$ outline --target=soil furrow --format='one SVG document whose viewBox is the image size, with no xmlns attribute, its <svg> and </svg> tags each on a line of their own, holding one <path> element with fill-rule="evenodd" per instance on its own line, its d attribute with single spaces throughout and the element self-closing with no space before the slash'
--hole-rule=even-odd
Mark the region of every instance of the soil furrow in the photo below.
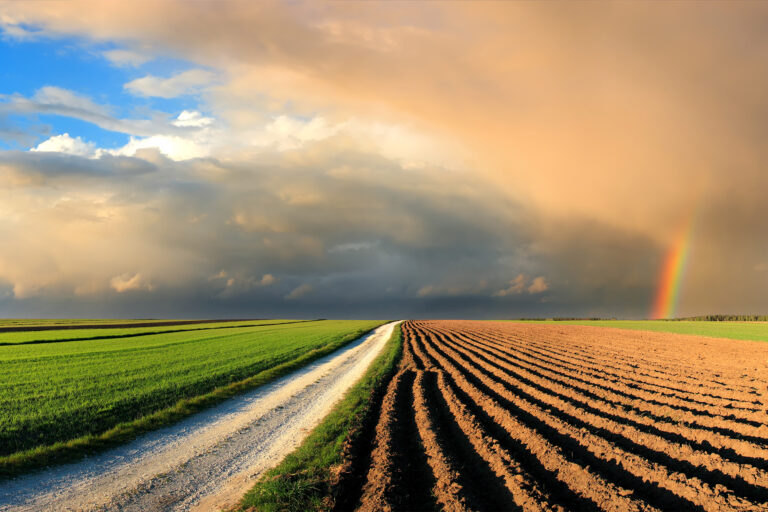
<svg viewBox="0 0 768 512">
<path fill-rule="evenodd" d="M 715 387 L 709 388 L 705 387 L 706 380 L 696 379 L 696 384 L 686 386 L 678 380 L 679 376 L 649 377 L 645 379 L 637 378 L 649 374 L 639 371 L 637 360 L 622 366 L 611 364 L 616 358 L 605 355 L 598 357 L 595 350 L 586 357 L 577 357 L 574 350 L 564 350 L 561 345 L 553 343 L 546 344 L 525 338 L 497 337 L 482 333 L 472 333 L 477 337 L 496 343 L 505 348 L 527 353 L 531 352 L 542 358 L 556 364 L 566 364 L 578 371 L 596 371 L 603 372 L 623 381 L 629 386 L 652 391 L 654 387 L 672 393 L 680 398 L 696 402 L 709 403 L 700 399 L 704 397 L 714 399 L 713 404 L 736 402 L 743 404 L 742 408 L 749 410 L 760 411 L 759 402 L 756 397 L 753 390 L 746 393 L 715 394 L 712 390 L 720 388 Z M 672 382 L 677 382 L 679 386 L 671 386 Z M 451 331 L 456 333 L 467 334 L 461 331 Z"/>
<path fill-rule="evenodd" d="M 718 428 L 732 430 L 740 435 L 750 436 L 751 438 L 762 439 L 764 444 L 768 441 L 768 414 L 741 411 L 725 406 L 701 406 L 678 399 L 671 399 L 660 393 L 645 392 L 625 385 L 615 380 L 606 380 L 605 375 L 617 376 L 609 372 L 589 371 L 579 368 L 574 368 L 565 361 L 558 363 L 554 370 L 564 377 L 586 384 L 610 389 L 611 393 L 622 396 L 619 400 L 647 413 L 656 414 L 662 413 L 678 422 L 698 423 L 702 419 L 704 427 L 716 424 Z M 504 358 L 522 364 L 530 365 L 546 371 L 553 371 L 553 365 L 518 350 L 504 352 Z M 591 381 L 586 377 L 597 377 L 598 383 Z M 472 343 L 484 343 L 475 339 Z M 463 339 L 469 342 L 469 337 Z"/>
<path fill-rule="evenodd" d="M 662 463 L 673 471 L 695 476 L 713 487 L 721 485 L 748 499 L 758 499 L 768 493 L 768 478 L 764 472 L 749 467 L 742 469 L 741 465 L 728 461 L 724 461 L 718 455 L 698 452 L 686 444 L 671 443 L 664 439 L 637 429 L 626 423 L 618 423 L 615 417 L 605 414 L 591 406 L 587 402 L 571 399 L 569 390 L 555 384 L 550 384 L 549 389 L 534 382 L 518 374 L 507 374 L 500 383 L 509 391 L 541 407 L 551 407 L 560 412 L 559 417 L 565 421 L 580 427 L 591 425 L 601 433 L 601 437 L 608 439 L 621 448 L 649 460 Z M 506 370 L 481 355 L 475 355 L 480 358 L 472 361 L 490 376 Z M 453 346 L 457 353 L 468 356 L 464 350 Z M 744 480 L 748 476 L 757 480 L 752 484 Z"/>
<path fill-rule="evenodd" d="M 547 470 L 555 473 L 557 479 L 567 485 L 572 492 L 591 501 L 604 510 L 652 510 L 656 508 L 638 500 L 628 497 L 636 487 L 645 485 L 642 479 L 632 477 L 616 463 L 611 461 L 602 461 L 596 456 L 591 456 L 583 449 L 577 458 L 566 456 L 565 449 L 572 454 L 577 445 L 571 441 L 563 443 L 567 438 L 512 404 L 502 403 L 494 393 L 488 393 L 487 386 L 478 385 L 477 378 L 461 370 L 436 351 L 432 339 L 422 347 L 448 375 L 455 386 L 477 407 L 485 412 L 514 439 L 530 450 Z M 675 503 L 682 506 L 679 510 L 695 509 L 692 503 L 669 493 L 667 503 Z M 610 481 L 620 474 L 625 474 L 625 485 L 616 485 Z M 603 470 L 598 475 L 592 471 L 602 466 Z M 550 435 L 542 437 L 542 427 Z"/>
<path fill-rule="evenodd" d="M 578 379 L 556 371 L 552 371 L 541 365 L 528 365 L 523 359 L 511 354 L 507 354 L 465 338 L 462 346 L 476 355 L 489 357 L 493 364 L 499 365 L 504 371 L 523 376 L 540 386 L 548 387 L 555 383 L 559 393 L 579 401 L 583 407 L 594 407 L 602 413 L 608 414 L 616 421 L 629 423 L 637 428 L 664 438 L 672 442 L 693 444 L 702 450 L 717 453 L 740 464 L 750 464 L 762 469 L 768 469 L 768 449 L 757 444 L 723 435 L 709 430 L 692 428 L 690 424 L 683 425 L 653 411 L 648 415 L 648 409 L 641 409 L 635 406 L 633 402 L 606 390 L 596 379 Z M 471 347 L 476 347 L 479 351 L 474 351 Z"/>
<path fill-rule="evenodd" d="M 607 356 L 597 357 L 593 354 L 588 358 L 577 358 L 572 351 L 564 350 L 559 346 L 549 346 L 524 338 L 499 337 L 483 333 L 470 333 L 466 331 L 452 330 L 454 334 L 466 336 L 470 335 L 507 350 L 514 350 L 553 364 L 566 364 L 579 371 L 599 371 L 615 377 L 630 386 L 654 392 L 665 393 L 682 399 L 704 404 L 715 404 L 738 402 L 741 409 L 760 411 L 759 402 L 756 398 L 754 392 L 730 394 L 717 394 L 707 390 L 700 381 L 694 386 L 685 386 L 678 382 L 667 378 L 652 378 L 640 379 L 636 362 L 633 367 L 628 364 L 622 367 L 611 363 L 616 360 Z M 670 384 L 677 382 L 681 385 L 675 386 Z"/>
<path fill-rule="evenodd" d="M 433 491 L 439 504 L 447 511 L 464 511 L 484 509 L 490 508 L 482 502 L 466 483 L 468 479 L 467 471 L 460 471 L 456 459 L 450 456 L 447 449 L 446 436 L 441 434 L 440 419 L 436 418 L 433 408 L 434 402 L 434 396 L 426 397 L 425 381 L 433 382 L 435 373 L 419 370 L 416 374 L 413 393 L 414 399 L 413 405 L 419 434 L 427 455 L 428 461 L 436 480 L 435 486 Z M 492 488 L 496 477 L 486 483 Z"/>
<path fill-rule="evenodd" d="M 629 344 L 627 350 L 616 351 L 605 347 L 615 347 L 626 334 L 621 335 L 622 331 L 608 330 L 609 336 L 601 330 L 588 337 L 575 335 L 580 331 L 573 332 L 570 328 L 567 332 L 543 328 L 522 328 L 511 327 L 504 332 L 482 332 L 486 336 L 492 336 L 499 340 L 505 341 L 516 340 L 541 349 L 557 352 L 567 358 L 601 366 L 610 361 L 623 364 L 617 369 L 638 371 L 640 376 L 646 372 L 658 372 L 666 382 L 687 383 L 694 391 L 704 385 L 728 394 L 725 398 L 731 398 L 733 393 L 743 393 L 748 401 L 753 400 L 755 391 L 759 388 L 764 389 L 765 379 L 754 378 L 746 379 L 741 378 L 733 380 L 729 383 L 722 383 L 713 378 L 711 382 L 701 378 L 706 376 L 721 377 L 721 372 L 734 373 L 732 365 L 724 367 L 712 355 L 697 348 L 694 342 L 697 338 L 686 337 L 685 353 L 676 352 L 673 364 L 676 370 L 670 371 L 670 362 L 661 367 L 643 356 L 669 344 L 668 335 L 662 335 L 663 345 L 657 345 L 640 353 L 636 349 L 639 343 L 647 340 L 642 338 L 636 342 Z M 444 325 L 454 330 L 463 330 L 456 328 L 458 324 Z M 706 359 L 708 364 L 690 364 Z M 762 386 L 756 386 L 747 382 L 758 383 L 762 380 Z M 744 375 L 741 368 L 738 368 L 739 375 Z M 681 364 L 680 359 L 687 362 Z"/>
<path fill-rule="evenodd" d="M 550 505 L 549 500 L 539 488 L 535 480 L 531 478 L 510 452 L 504 449 L 478 422 L 467 409 L 446 386 L 444 372 L 433 365 L 431 359 L 427 357 L 415 343 L 411 345 L 416 360 L 420 361 L 429 371 L 436 374 L 439 391 L 431 391 L 434 402 L 427 400 L 426 404 L 434 403 L 451 430 L 449 438 L 452 444 L 460 446 L 463 457 L 467 462 L 466 467 L 475 474 L 475 480 L 483 490 L 483 495 L 487 495 L 492 491 L 494 498 L 487 509 L 498 510 L 513 510 L 518 509 L 531 512 L 545 510 L 564 512 L 564 507 L 557 505 Z M 490 485 L 499 478 L 501 486 L 506 486 L 506 492 Z M 424 340 L 420 332 L 418 336 Z"/>
<path fill-rule="evenodd" d="M 454 369 L 460 371 L 480 389 L 508 408 L 519 411 L 517 415 L 526 414 L 530 421 L 537 423 L 539 431 L 547 427 L 554 433 L 560 434 L 560 442 L 570 444 L 574 441 L 594 457 L 593 462 L 605 464 L 605 460 L 618 459 L 624 469 L 639 479 L 651 481 L 657 488 L 650 499 L 658 499 L 665 489 L 669 494 L 665 497 L 667 501 L 677 498 L 686 498 L 705 510 L 720 510 L 720 506 L 710 500 L 710 496 L 718 491 L 694 478 L 679 482 L 670 478 L 673 472 L 668 471 L 665 467 L 619 447 L 609 440 L 589 432 L 596 429 L 590 424 L 568 416 L 578 427 L 565 420 L 563 412 L 547 408 L 549 404 L 537 404 L 533 397 L 511 392 L 500 383 L 489 376 L 487 372 L 472 364 L 442 344 L 439 348 L 435 345 L 428 348 L 440 353 L 438 360 L 442 358 L 443 365 L 448 364 Z M 744 510 L 748 510 L 749 503 L 731 496 L 726 497 Z M 610 432 L 601 432 L 604 436 Z"/>
<path fill-rule="evenodd" d="M 359 509 L 363 511 L 422 510 L 438 510 L 437 504 L 431 490 L 435 484 L 435 478 L 428 463 L 424 448 L 418 441 L 419 436 L 412 408 L 412 394 L 415 372 L 409 368 L 398 373 L 390 384 L 382 406 L 382 414 L 376 429 L 376 446 L 372 455 L 372 463 L 367 475 L 360 502 Z"/>
<path fill-rule="evenodd" d="M 418 320 L 402 324 L 404 353 L 398 372 L 382 400 L 374 436 L 368 444 L 371 455 L 365 485 L 359 485 L 362 510 L 505 510 L 573 512 L 678 511 L 712 512 L 768 510 L 768 344 L 648 331 L 634 331 L 566 324 Z"/>
</svg>

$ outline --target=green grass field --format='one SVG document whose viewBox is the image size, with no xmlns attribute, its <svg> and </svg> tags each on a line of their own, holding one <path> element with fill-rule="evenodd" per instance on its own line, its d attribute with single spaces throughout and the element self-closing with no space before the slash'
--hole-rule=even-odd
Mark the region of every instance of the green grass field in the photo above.
<svg viewBox="0 0 768 512">
<path fill-rule="evenodd" d="M 758 341 L 768 341 L 768 322 L 704 321 L 698 321 L 632 320 L 569 320 L 565 321 L 547 320 L 540 321 L 525 321 L 526 323 L 533 322 L 560 324 L 586 325 L 626 329 L 676 333 L 703 336 Z"/>
<path fill-rule="evenodd" d="M 136 423 L 141 431 L 161 425 L 234 393 L 263 383 L 329 352 L 383 323 L 379 321 L 323 321 L 175 332 L 133 337 L 0 346 L 0 365 L 3 377 L 0 383 L 0 473 L 11 474 L 30 460 L 47 461 L 55 459 L 58 451 L 71 453 L 67 446 L 83 449 L 109 444 L 109 438 L 129 439 Z M 4 337 L 29 333 L 5 333 Z M 244 381 L 248 385 L 232 385 Z"/>
</svg>

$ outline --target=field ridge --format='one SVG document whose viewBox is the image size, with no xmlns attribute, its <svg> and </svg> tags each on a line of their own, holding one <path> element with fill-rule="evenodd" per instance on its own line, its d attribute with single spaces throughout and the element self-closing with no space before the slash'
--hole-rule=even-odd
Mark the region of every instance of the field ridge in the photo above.
<svg viewBox="0 0 768 512">
<path fill-rule="evenodd" d="M 371 461 L 356 508 L 360 510 L 401 510 L 433 508 L 448 510 L 565 510 L 646 511 L 683 510 L 714 512 L 766 510 L 768 504 L 768 345 L 629 331 L 561 325 L 459 321 L 408 321 L 402 325 L 404 352 L 399 371 L 391 383 L 381 409 Z M 416 486 L 431 488 L 431 497 L 417 497 Z"/>
</svg>

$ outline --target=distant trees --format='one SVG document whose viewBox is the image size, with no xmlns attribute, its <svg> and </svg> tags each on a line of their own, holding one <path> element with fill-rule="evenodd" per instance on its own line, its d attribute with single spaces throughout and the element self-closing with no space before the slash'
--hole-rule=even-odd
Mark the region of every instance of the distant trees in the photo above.
<svg viewBox="0 0 768 512">
<path fill-rule="evenodd" d="M 674 319 L 677 320 L 700 321 L 761 321 L 759 322 L 768 321 L 768 315 L 740 315 L 718 314 L 713 314 L 711 315 L 705 315 Z"/>
<path fill-rule="evenodd" d="M 527 318 L 517 318 L 513 320 L 526 321 L 605 321 L 618 320 L 614 317 L 607 318 L 609 317 L 556 317 L 543 318 L 545 317 L 533 317 Z"/>
</svg>

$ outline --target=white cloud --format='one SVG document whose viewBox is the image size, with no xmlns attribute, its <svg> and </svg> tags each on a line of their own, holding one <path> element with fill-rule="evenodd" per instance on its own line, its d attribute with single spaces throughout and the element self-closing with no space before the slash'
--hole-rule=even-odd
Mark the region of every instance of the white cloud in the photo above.
<svg viewBox="0 0 768 512">
<path fill-rule="evenodd" d="M 142 290 L 153 291 L 155 286 L 150 281 L 146 279 L 139 273 L 133 274 L 127 273 L 113 277 L 110 281 L 110 287 L 120 294 L 129 291 Z"/>
<path fill-rule="evenodd" d="M 94 158 L 99 158 L 106 155 L 117 156 L 134 156 L 140 151 L 146 149 L 157 149 L 168 158 L 179 161 L 210 156 L 218 133 L 213 130 L 214 118 L 203 116 L 199 111 L 185 110 L 166 126 L 182 130 L 179 134 L 162 133 L 162 126 L 157 126 L 160 133 L 147 136 L 132 136 L 124 146 L 114 149 L 99 148 L 93 143 L 84 141 L 79 137 L 72 137 L 67 133 L 54 136 L 34 147 L 30 151 L 58 152 Z M 96 105 L 89 105 L 90 100 L 56 88 L 49 88 L 53 90 L 36 95 L 48 101 L 67 101 L 74 104 L 80 104 L 82 108 L 100 107 Z"/>
<path fill-rule="evenodd" d="M 149 75 L 134 80 L 125 84 L 124 88 L 135 95 L 149 97 L 174 98 L 182 95 L 196 93 L 215 82 L 217 78 L 216 74 L 212 72 L 200 69 L 192 69 L 167 78 L 158 77 L 153 75 Z"/>
<path fill-rule="evenodd" d="M 124 67 L 128 66 L 137 67 L 151 60 L 151 57 L 131 50 L 121 49 L 116 49 L 103 52 L 102 55 L 113 64 L 119 66 Z"/>
<path fill-rule="evenodd" d="M 139 151 L 145 149 L 157 149 L 167 157 L 173 160 L 179 161 L 188 159 L 205 157 L 210 154 L 210 148 L 208 145 L 199 143 L 193 139 L 170 135 L 156 135 L 148 137 L 131 137 L 128 143 L 123 147 L 113 150 L 99 150 L 98 154 L 109 154 L 117 156 L 134 156 Z"/>
<path fill-rule="evenodd" d="M 30 151 L 45 152 L 56 152 L 89 157 L 93 156 L 96 149 L 93 143 L 83 141 L 79 136 L 74 138 L 70 137 L 68 133 L 64 133 L 60 135 L 55 135 L 37 145 Z"/>
<path fill-rule="evenodd" d="M 214 118 L 193 109 L 184 110 L 171 120 L 164 112 L 150 112 L 150 117 L 145 119 L 124 119 L 113 117 L 111 106 L 99 104 L 87 97 L 66 89 L 47 85 L 30 97 L 15 95 L 0 96 L 0 113 L 53 114 L 71 117 L 92 123 L 106 130 L 128 134 L 132 137 L 124 147 L 115 149 L 95 149 L 95 157 L 105 154 L 131 156 L 141 149 L 156 148 L 171 159 L 181 160 L 225 154 L 229 157 L 238 151 L 252 152 L 273 149 L 287 151 L 338 136 L 346 138 L 363 148 L 379 152 L 382 156 L 399 162 L 403 168 L 420 169 L 432 164 L 449 167 L 445 158 L 449 151 L 439 142 L 402 126 L 370 122 L 358 119 L 349 119 L 334 123 L 322 116 L 305 118 L 285 115 L 276 116 L 266 123 L 245 131 L 238 131 Z"/>
<path fill-rule="evenodd" d="M 211 125 L 214 121 L 214 118 L 204 116 L 199 112 L 197 111 L 183 110 L 172 123 L 174 126 L 183 127 L 191 127 L 200 128 Z"/>
</svg>

